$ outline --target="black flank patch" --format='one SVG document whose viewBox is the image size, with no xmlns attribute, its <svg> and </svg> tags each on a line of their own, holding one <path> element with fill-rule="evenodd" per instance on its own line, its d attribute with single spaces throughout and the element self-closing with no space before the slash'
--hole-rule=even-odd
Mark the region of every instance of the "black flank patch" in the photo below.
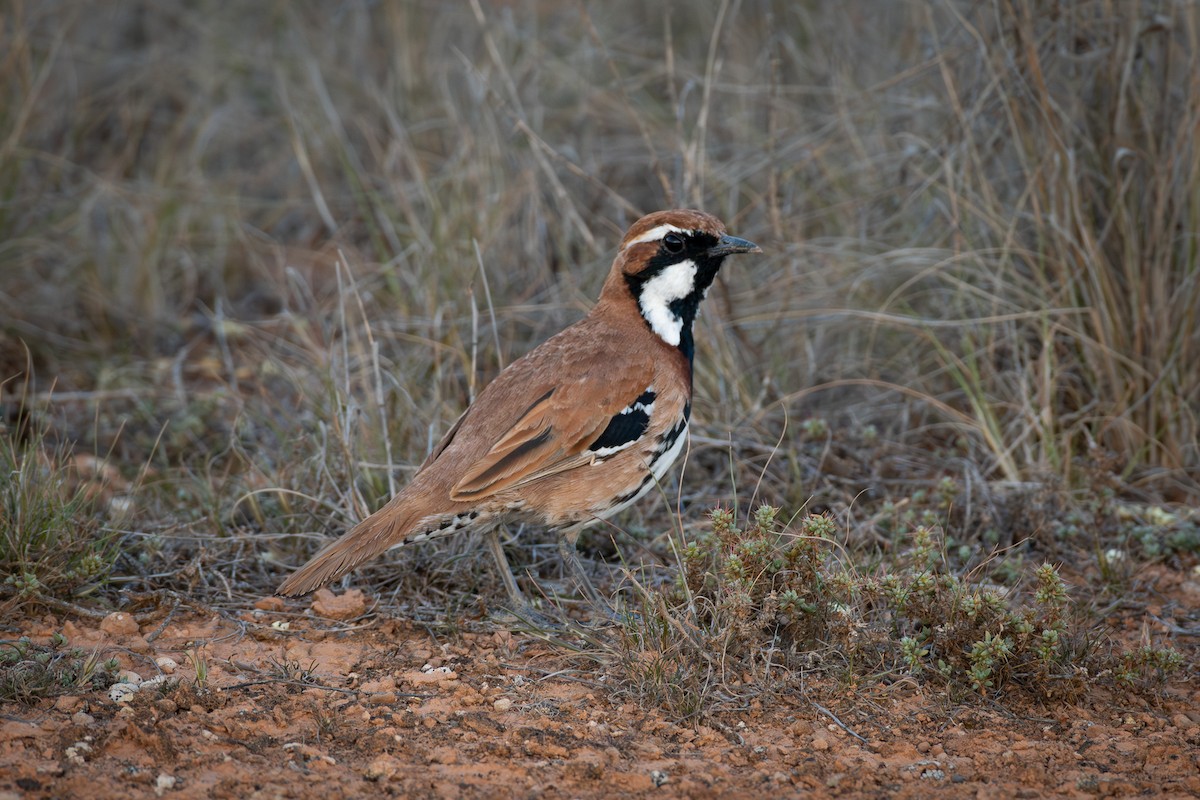
<svg viewBox="0 0 1200 800">
<path fill-rule="evenodd" d="M 606 448 L 615 448 L 635 441 L 643 436 L 649 425 L 649 417 L 643 410 L 635 410 L 627 413 L 621 413 L 613 416 L 608 425 L 598 438 L 589 446 L 588 450 L 597 451 Z"/>
<path fill-rule="evenodd" d="M 617 448 L 640 439 L 648 428 L 650 419 L 645 409 L 654 402 L 656 395 L 653 391 L 647 390 L 641 394 L 633 404 L 612 417 L 608 425 L 598 438 L 589 447 L 589 451 L 597 451 L 606 448 Z"/>
</svg>

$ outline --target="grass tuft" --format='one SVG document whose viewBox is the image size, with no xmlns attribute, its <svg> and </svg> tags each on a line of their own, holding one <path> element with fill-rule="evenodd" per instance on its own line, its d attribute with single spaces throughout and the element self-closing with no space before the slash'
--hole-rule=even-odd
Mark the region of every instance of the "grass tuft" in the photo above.
<svg viewBox="0 0 1200 800">
<path fill-rule="evenodd" d="M 119 536 L 103 524 L 104 513 L 94 484 L 86 482 L 78 460 L 67 457 L 65 449 L 48 452 L 36 441 L 22 446 L 9 437 L 0 437 L 0 571 L 6 575 L 0 588 L 7 607 L 19 606 L 42 597 L 77 598 L 91 594 L 103 587 L 111 575 L 118 554 Z"/>
<path fill-rule="evenodd" d="M 1104 646 L 1086 607 L 1072 602 L 1066 583 L 1052 564 L 1043 564 L 1022 577 L 1023 589 L 1008 589 L 982 580 L 983 570 L 953 571 L 946 563 L 943 538 L 939 529 L 921 526 L 911 532 L 905 549 L 870 573 L 860 573 L 836 556 L 834 520 L 824 515 L 807 515 L 795 532 L 778 524 L 778 509 L 761 505 L 739 530 L 730 511 L 719 508 L 710 513 L 710 528 L 683 547 L 680 579 L 666 591 L 638 588 L 639 614 L 629 616 L 619 636 L 619 661 L 634 692 L 684 718 L 729 702 L 802 689 L 806 672 L 819 671 L 846 685 L 908 678 L 949 690 L 955 698 L 1027 695 L 1042 700 L 1077 700 L 1089 686 L 1105 682 L 1152 692 L 1183 666 L 1183 655 L 1172 648 L 1146 645 L 1128 650 Z"/>
<path fill-rule="evenodd" d="M 0 641 L 0 702 L 17 702 L 30 704 L 39 699 L 89 690 L 103 690 L 113 683 L 119 664 L 113 659 L 103 660 L 98 651 L 86 652 L 79 648 L 69 647 L 65 636 L 56 632 L 47 644 L 36 644 L 26 637 L 13 641 Z"/>
</svg>

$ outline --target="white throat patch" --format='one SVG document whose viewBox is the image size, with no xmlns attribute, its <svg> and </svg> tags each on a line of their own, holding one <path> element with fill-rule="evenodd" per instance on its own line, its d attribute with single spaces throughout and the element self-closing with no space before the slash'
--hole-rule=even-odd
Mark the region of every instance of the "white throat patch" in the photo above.
<svg viewBox="0 0 1200 800">
<path fill-rule="evenodd" d="M 683 320 L 670 309 L 670 303 L 682 299 L 692 293 L 695 287 L 696 265 L 692 260 L 684 260 L 668 267 L 643 285 L 638 299 L 639 307 L 643 316 L 657 335 L 672 346 L 679 346 L 683 324 Z"/>
</svg>

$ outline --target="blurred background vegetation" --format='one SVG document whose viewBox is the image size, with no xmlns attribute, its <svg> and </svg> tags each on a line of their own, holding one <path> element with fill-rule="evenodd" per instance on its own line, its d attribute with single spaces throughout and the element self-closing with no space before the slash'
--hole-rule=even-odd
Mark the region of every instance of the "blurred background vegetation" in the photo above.
<svg viewBox="0 0 1200 800">
<path fill-rule="evenodd" d="M 74 597 L 107 587 L 188 589 L 231 600 L 267 592 L 312 549 L 384 501 L 488 378 L 590 307 L 624 228 L 642 213 L 671 206 L 702 206 L 766 253 L 728 266 L 706 305 L 698 334 L 696 423 L 681 496 L 685 528 L 718 501 L 835 514 L 845 543 L 867 563 L 898 547 L 897 531 L 921 522 L 943 525 L 951 564 L 966 571 L 1000 548 L 1075 564 L 1079 572 L 1119 580 L 1126 556 L 1195 561 L 1196 524 L 1188 509 L 1200 499 L 1200 151 L 1200 6 L 1181 0 L 1107 0 L 619 2 L 104 2 L 11 0 L 0 8 L 0 398 L 3 409 L 5 571 L 10 599 L 47 590 Z M 497 585 L 469 541 L 403 551 L 370 574 L 398 600 L 441 608 Z M 663 500 L 628 511 L 620 524 L 658 553 L 678 500 L 674 483 Z M 590 543 L 594 557 L 613 557 L 607 531 Z M 534 536 L 524 562 L 536 568 L 545 542 Z"/>
</svg>

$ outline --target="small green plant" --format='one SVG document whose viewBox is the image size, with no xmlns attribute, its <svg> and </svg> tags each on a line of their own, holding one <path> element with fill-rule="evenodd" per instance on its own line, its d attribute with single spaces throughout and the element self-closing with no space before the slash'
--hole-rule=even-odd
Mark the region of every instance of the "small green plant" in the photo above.
<svg viewBox="0 0 1200 800">
<path fill-rule="evenodd" d="M 792 663 L 809 650 L 823 646 L 820 637 L 830 628 L 830 618 L 839 617 L 840 600 L 848 600 L 847 583 L 824 568 L 836 526 L 831 518 L 812 514 L 800 522 L 799 531 L 783 530 L 776 508 L 764 505 L 755 510 L 740 529 L 731 510 L 718 508 L 710 513 L 710 529 L 687 543 L 681 548 L 681 570 L 673 589 L 665 597 L 643 590 L 641 614 L 624 625 L 622 638 L 623 662 L 638 691 L 684 717 L 705 708 L 706 698 L 717 687 L 729 681 L 743 682 L 748 674 L 769 678 L 774 668 Z"/>
<path fill-rule="evenodd" d="M 203 691 L 207 688 L 209 680 L 209 667 L 206 655 L 202 648 L 190 648 L 185 651 L 185 658 L 192 667 L 194 674 L 194 684 L 197 690 Z"/>
<path fill-rule="evenodd" d="M 826 437 L 829 432 L 829 425 L 825 419 L 817 417 L 813 417 L 805 420 L 801 424 L 801 430 L 805 437 L 811 439 L 821 439 Z"/>
<path fill-rule="evenodd" d="M 7 575 L 0 583 L 0 595 L 8 593 L 19 605 L 45 595 L 67 597 L 86 595 L 107 581 L 117 555 L 116 535 L 100 526 L 98 505 L 72 473 L 63 451 L 46 453 L 39 437 L 21 446 L 9 438 L 0 437 L 0 572 Z"/>
<path fill-rule="evenodd" d="M 1183 654 L 1171 648 L 1160 648 L 1144 645 L 1132 651 L 1122 654 L 1120 664 L 1117 670 L 1117 679 L 1123 684 L 1131 686 L 1146 685 L 1154 685 L 1160 683 L 1168 676 L 1178 671 L 1184 664 Z"/>
<path fill-rule="evenodd" d="M 56 632 L 46 644 L 35 643 L 28 637 L 0 642 L 0 702 L 7 701 L 29 703 L 41 698 L 89 689 L 103 689 L 110 685 L 119 665 L 115 660 L 102 661 L 98 649 L 86 652 L 79 648 L 69 647 L 66 637 Z"/>
<path fill-rule="evenodd" d="M 1076 697 L 1083 689 L 1085 676 L 1109 675 L 1121 682 L 1150 690 L 1182 664 L 1177 652 L 1146 647 L 1110 658 L 1098 648 L 1081 645 L 1086 627 L 1072 627 L 1073 608 L 1067 586 L 1053 565 L 1046 563 L 1016 578 L 1025 591 L 976 584 L 975 572 L 958 575 L 944 556 L 944 538 L 938 526 L 917 525 L 892 561 L 865 576 L 832 558 L 836 523 L 826 515 L 808 515 L 794 531 L 781 527 L 777 509 L 765 506 L 754 511 L 741 529 L 729 509 L 713 510 L 710 529 L 683 546 L 681 574 L 667 597 L 642 592 L 643 613 L 624 627 L 625 662 L 641 691 L 681 714 L 705 707 L 705 697 L 714 687 L 754 676 L 760 690 L 772 675 L 785 682 L 792 666 L 821 663 L 851 683 L 871 674 L 897 673 L 946 686 L 961 697 L 1026 692 L 1047 699 Z"/>
</svg>

